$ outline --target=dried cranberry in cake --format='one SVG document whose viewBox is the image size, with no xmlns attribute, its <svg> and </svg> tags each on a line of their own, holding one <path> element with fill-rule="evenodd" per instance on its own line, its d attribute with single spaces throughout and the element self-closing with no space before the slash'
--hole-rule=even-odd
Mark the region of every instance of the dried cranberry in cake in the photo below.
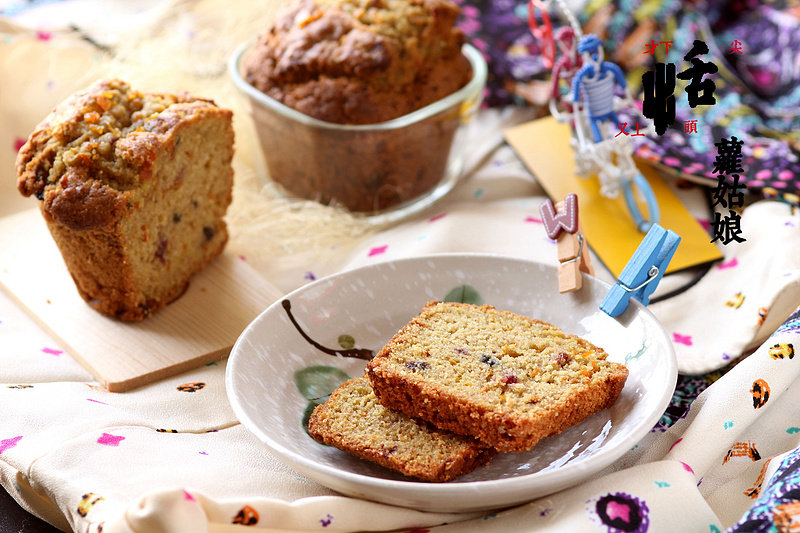
<svg viewBox="0 0 800 533">
<path fill-rule="evenodd" d="M 507 373 L 502 375 L 499 379 L 500 382 L 508 385 L 510 384 L 514 384 L 518 382 L 517 376 L 511 373 Z"/>
<path fill-rule="evenodd" d="M 564 352 L 560 352 L 559 354 L 554 357 L 556 363 L 561 367 L 562 367 L 569 363 L 570 358 L 569 354 L 568 354 Z"/>
<path fill-rule="evenodd" d="M 165 254 L 167 249 L 168 242 L 167 239 L 162 238 L 159 241 L 155 254 L 156 258 L 163 264 L 166 264 Z"/>
</svg>

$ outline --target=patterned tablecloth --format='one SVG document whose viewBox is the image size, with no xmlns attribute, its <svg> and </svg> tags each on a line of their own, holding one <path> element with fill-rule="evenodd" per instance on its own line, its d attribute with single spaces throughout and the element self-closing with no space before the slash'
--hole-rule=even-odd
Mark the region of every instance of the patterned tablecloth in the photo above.
<svg viewBox="0 0 800 533">
<path fill-rule="evenodd" d="M 800 214 L 786 201 L 764 199 L 747 203 L 740 221 L 746 241 L 721 247 L 726 259 L 712 266 L 696 283 L 678 295 L 650 306 L 674 342 L 681 374 L 672 402 L 652 432 L 613 466 L 583 484 L 514 508 L 476 515 L 426 513 L 344 497 L 294 472 L 269 452 L 235 418 L 226 399 L 223 361 L 126 393 L 108 393 L 2 291 L 0 299 L 0 483 L 25 508 L 62 529 L 84 532 L 173 532 L 222 531 L 226 525 L 243 524 L 275 531 L 499 531 L 707 532 L 734 531 L 791 531 L 800 521 L 800 355 L 800 313 L 794 312 L 800 303 Z M 446 200 L 420 215 L 379 231 L 366 231 L 340 245 L 333 260 L 293 244 L 279 262 L 254 265 L 286 292 L 314 279 L 349 267 L 437 252 L 483 251 L 553 263 L 554 245 L 546 238 L 537 212 L 544 192 L 502 140 L 502 128 L 530 117 L 530 111 L 508 108 L 480 113 L 467 176 Z M 13 159 L 19 144 L 44 113 L 76 84 L 84 61 L 92 61 L 98 49 L 73 33 L 48 29 L 24 30 L 0 21 L 0 186 L 3 214 L 31 205 L 13 198 Z M 705 188 L 671 179 L 669 183 L 702 224 L 709 225 Z M 664 278 L 659 294 L 689 283 L 695 272 Z M 201 18 L 187 8 L 184 31 Z M 611 281 L 611 275 L 595 260 L 599 278 Z M 145 26 L 152 11 L 140 10 L 136 14 Z M 227 93 L 210 94 L 226 103 Z"/>
</svg>

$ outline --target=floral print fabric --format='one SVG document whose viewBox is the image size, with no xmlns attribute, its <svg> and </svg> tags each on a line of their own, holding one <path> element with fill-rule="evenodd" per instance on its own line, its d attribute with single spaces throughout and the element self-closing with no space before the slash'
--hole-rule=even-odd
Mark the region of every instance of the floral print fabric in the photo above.
<svg viewBox="0 0 800 533">
<path fill-rule="evenodd" d="M 599 0 L 587 3 L 575 14 L 586 27 L 602 35 L 608 57 L 628 68 L 629 82 L 634 93 L 642 88 L 641 75 L 658 61 L 675 63 L 679 73 L 689 66 L 683 57 L 695 39 L 703 40 L 710 48 L 709 60 L 719 67 L 719 74 L 714 76 L 716 105 L 688 107 L 684 93 L 687 82 L 679 80 L 675 91 L 677 101 L 675 121 L 663 136 L 640 138 L 637 155 L 681 175 L 712 185 L 717 182 L 712 170 L 716 153 L 714 143 L 733 136 L 744 141 L 742 186 L 765 197 L 775 197 L 796 205 L 800 202 L 800 159 L 797 152 L 800 127 L 800 71 L 794 59 L 800 51 L 800 18 L 787 2 L 722 1 L 714 0 L 693 2 L 640 0 L 626 1 Z M 543 44 L 532 37 L 527 20 L 527 3 L 502 0 L 459 0 L 463 13 L 461 26 L 473 44 L 485 54 L 490 66 L 487 103 L 493 106 L 521 103 L 529 94 L 525 86 L 549 78 L 550 72 L 542 59 Z M 667 54 L 646 54 L 647 46 L 651 41 L 657 43 L 669 41 L 673 43 Z M 635 124 L 643 119 L 637 112 L 621 115 L 620 121 Z M 693 121 L 698 133 L 686 133 L 686 125 Z M 742 53 L 735 53 L 734 43 L 739 43 Z M 552 19 L 557 20 L 556 9 L 552 8 Z"/>
<path fill-rule="evenodd" d="M 800 372 L 800 316 L 785 318 L 798 303 L 800 268 L 796 255 L 798 214 L 783 202 L 765 201 L 748 206 L 742 215 L 750 246 L 732 246 L 701 282 L 681 296 L 651 306 L 672 339 L 683 369 L 676 393 L 654 431 L 596 479 L 512 509 L 474 514 L 425 513 L 341 496 L 293 471 L 271 454 L 235 419 L 226 399 L 223 360 L 124 394 L 108 393 L 4 293 L 0 292 L 0 484 L 22 505 L 62 529 L 90 533 L 197 532 L 218 525 L 236 525 L 280 531 L 402 531 L 410 533 L 572 531 L 704 531 L 785 531 L 800 518 L 798 487 Z M 545 236 L 537 210 L 544 193 L 509 148 L 497 148 L 505 114 L 486 111 L 474 152 L 486 158 L 446 201 L 423 215 L 363 240 L 349 251 L 346 267 L 434 252 L 489 252 L 554 263 L 554 244 Z M 495 52 L 492 103 L 498 106 L 515 100 L 515 87 L 504 76 L 525 80 L 539 76 L 542 66 L 531 54 L 538 46 L 525 30 L 514 30 L 525 15 L 520 6 L 488 1 L 465 10 L 465 25 L 472 19 L 474 33 L 483 28 L 484 51 Z M 37 120 L 47 111 L 43 96 L 27 107 L 15 100 L 0 99 L 0 116 L 8 128 L 0 133 L 0 176 L 4 187 L 11 183 L 14 154 L 28 131 L 14 129 Z M 17 75 L 22 69 L 12 61 L 40 56 L 45 47 L 65 44 L 48 33 L 7 36 L 0 44 L 0 67 Z M 680 18 L 678 2 L 631 2 L 618 4 L 608 40 L 631 33 L 630 9 L 662 8 L 658 16 Z M 289 257 L 282 267 L 285 291 L 326 274 L 318 262 Z M 21 95 L 47 95 L 71 82 L 49 71 L 53 78 L 35 77 L 14 91 Z M 482 13 L 495 17 L 508 37 L 487 30 Z M 779 105 L 792 99 L 792 92 L 766 95 Z M 700 190 L 689 188 L 683 198 L 703 201 Z M 23 78 L 11 75 L 3 77 L 4 89 Z M 769 123 L 775 131 L 792 131 L 787 124 Z M 506 45 L 515 61 L 495 53 Z M 612 281 L 595 260 L 599 277 Z M 33 53 L 21 54 L 25 42 L 33 45 Z M 666 152 L 656 156 L 670 167 Z"/>
</svg>

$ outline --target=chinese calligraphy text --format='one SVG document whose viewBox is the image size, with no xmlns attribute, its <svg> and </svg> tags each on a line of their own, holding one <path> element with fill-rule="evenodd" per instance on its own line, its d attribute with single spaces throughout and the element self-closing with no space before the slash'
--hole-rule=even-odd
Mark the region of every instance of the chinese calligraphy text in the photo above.
<svg viewBox="0 0 800 533">
<path fill-rule="evenodd" d="M 712 172 L 718 174 L 718 181 L 717 186 L 712 193 L 713 206 L 721 205 L 723 209 L 728 209 L 728 214 L 723 217 L 720 212 L 715 212 L 711 225 L 713 233 L 711 242 L 720 241 L 724 246 L 733 241 L 740 242 L 747 241 L 741 236 L 740 215 L 732 208 L 744 206 L 744 197 L 739 184 L 740 174 L 744 171 L 741 164 L 743 142 L 733 135 L 730 139 L 723 138 L 716 144 L 718 151 Z"/>
<path fill-rule="evenodd" d="M 675 119 L 675 98 L 674 93 L 676 82 L 676 78 L 689 81 L 686 91 L 690 107 L 694 108 L 698 105 L 714 105 L 716 100 L 713 94 L 716 87 L 712 79 L 703 77 L 707 74 L 714 74 L 719 70 L 715 64 L 701 60 L 696 56 L 709 53 L 708 47 L 704 41 L 695 40 L 692 47 L 684 57 L 684 61 L 689 61 L 692 65 L 685 70 L 676 74 L 676 68 L 674 63 L 656 63 L 654 71 L 645 72 L 642 76 L 644 92 L 643 112 L 644 116 L 653 119 L 657 135 L 663 135 Z"/>
</svg>

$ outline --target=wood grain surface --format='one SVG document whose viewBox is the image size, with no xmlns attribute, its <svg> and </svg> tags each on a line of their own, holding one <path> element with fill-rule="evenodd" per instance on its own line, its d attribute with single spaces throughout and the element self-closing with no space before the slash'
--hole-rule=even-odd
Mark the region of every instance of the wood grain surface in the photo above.
<svg viewBox="0 0 800 533">
<path fill-rule="evenodd" d="M 258 314 L 281 295 L 280 291 L 261 277 L 241 258 L 224 253 L 193 279 L 183 296 L 154 315 L 139 323 L 125 323 L 97 313 L 80 297 L 38 210 L 28 210 L 0 219 L 0 285 L 15 300 L 109 391 L 122 392 L 225 357 L 241 332 Z"/>
</svg>

